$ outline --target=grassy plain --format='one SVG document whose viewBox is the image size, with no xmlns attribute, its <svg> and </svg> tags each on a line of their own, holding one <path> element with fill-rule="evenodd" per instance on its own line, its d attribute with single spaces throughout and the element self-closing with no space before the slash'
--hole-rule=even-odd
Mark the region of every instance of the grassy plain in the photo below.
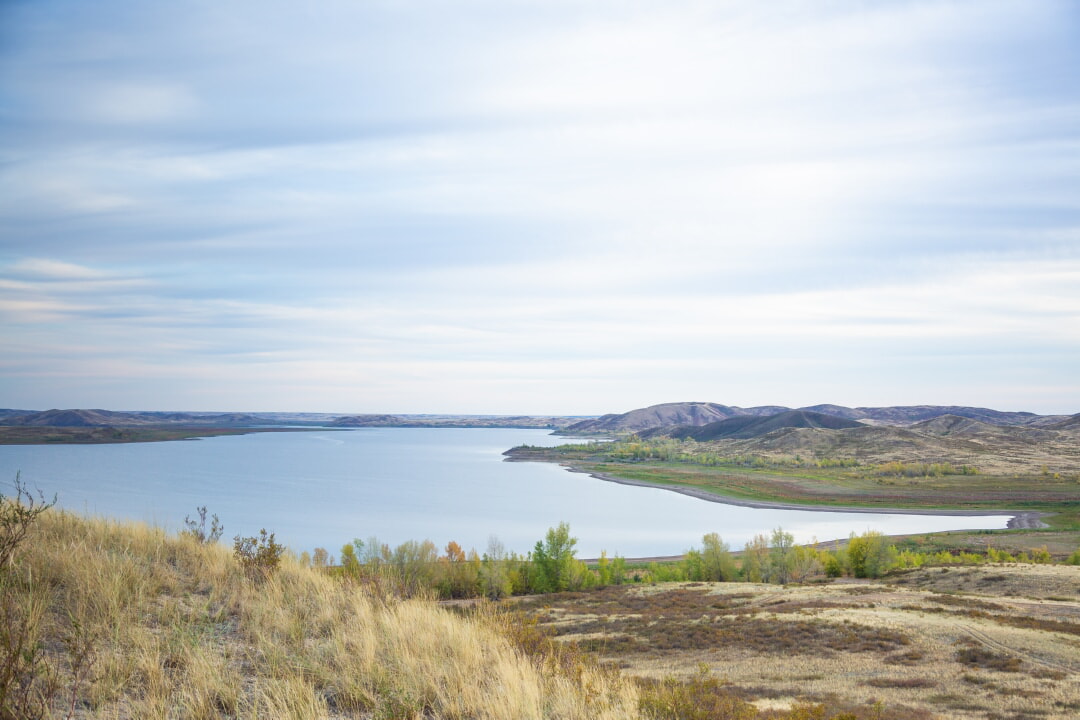
<svg viewBox="0 0 1080 720">
<path fill-rule="evenodd" d="M 797 701 L 821 702 L 832 712 L 882 705 L 882 718 L 1073 718 L 1080 714 L 1080 566 L 1014 565 L 926 568 L 893 575 L 883 581 L 849 581 L 788 587 L 745 583 L 690 583 L 611 587 L 598 591 L 535 597 L 519 601 L 522 609 L 565 640 L 574 641 L 632 675 L 657 678 L 673 674 L 692 679 L 704 664 L 732 693 L 762 709 L 788 708 Z"/>
</svg>

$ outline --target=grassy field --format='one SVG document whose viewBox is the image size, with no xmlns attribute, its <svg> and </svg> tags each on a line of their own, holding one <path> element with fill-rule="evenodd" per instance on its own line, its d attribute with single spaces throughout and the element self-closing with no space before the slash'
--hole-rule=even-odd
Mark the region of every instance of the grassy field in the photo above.
<svg viewBox="0 0 1080 720">
<path fill-rule="evenodd" d="M 973 567 L 927 568 L 894 575 L 883 581 L 852 581 L 789 587 L 743 583 L 694 583 L 612 587 L 597 591 L 536 597 L 519 601 L 522 609 L 565 640 L 572 640 L 632 675 L 657 678 L 674 673 L 693 679 L 704 666 L 734 694 L 762 709 L 785 709 L 800 701 L 820 702 L 831 711 L 882 705 L 882 718 L 1073 718 L 1080 714 L 1080 568 L 1066 566 L 1002 565 Z"/>
</svg>

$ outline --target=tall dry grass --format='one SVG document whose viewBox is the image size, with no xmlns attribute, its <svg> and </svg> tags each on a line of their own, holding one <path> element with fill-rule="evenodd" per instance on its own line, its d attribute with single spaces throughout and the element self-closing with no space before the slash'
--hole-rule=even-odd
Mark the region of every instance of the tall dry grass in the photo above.
<svg viewBox="0 0 1080 720">
<path fill-rule="evenodd" d="M 45 608 L 31 630 L 47 661 L 36 669 L 55 684 L 46 716 L 101 718 L 454 718 L 527 720 L 531 718 L 633 718 L 639 716 L 637 688 L 631 682 L 587 666 L 570 673 L 526 658 L 501 632 L 498 619 L 481 612 L 464 618 L 427 601 L 380 597 L 287 559 L 271 577 L 255 580 L 246 575 L 227 549 L 144 525 L 91 519 L 53 510 L 41 516 L 20 548 L 9 575 L 10 587 L 27 609 Z"/>
</svg>

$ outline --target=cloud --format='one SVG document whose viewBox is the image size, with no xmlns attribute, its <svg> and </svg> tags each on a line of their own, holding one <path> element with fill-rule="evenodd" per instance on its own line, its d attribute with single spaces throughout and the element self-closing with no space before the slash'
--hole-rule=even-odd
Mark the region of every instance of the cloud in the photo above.
<svg viewBox="0 0 1080 720">
<path fill-rule="evenodd" d="M 0 47 L 0 235 L 0 307 L 7 337 L 18 344 L 23 405 L 74 404 L 54 397 L 78 387 L 31 383 L 40 367 L 116 394 L 127 376 L 146 380 L 123 392 L 127 405 L 160 406 L 168 378 L 190 396 L 252 408 L 265 402 L 257 384 L 291 383 L 295 409 L 323 409 L 319 402 L 391 410 L 599 412 L 678 396 L 750 404 L 802 394 L 821 401 L 871 402 L 859 395 L 957 393 L 979 405 L 1022 394 L 994 388 L 1006 379 L 1056 408 L 1080 404 L 1065 359 L 1076 358 L 1080 199 L 1076 14 L 1057 2 L 982 2 L 702 4 L 378 3 L 150 5 L 113 0 L 83 10 L 47 0 L 5 10 L 8 30 Z M 1042 369 L 1043 384 L 1011 379 L 1012 371 Z"/>
</svg>

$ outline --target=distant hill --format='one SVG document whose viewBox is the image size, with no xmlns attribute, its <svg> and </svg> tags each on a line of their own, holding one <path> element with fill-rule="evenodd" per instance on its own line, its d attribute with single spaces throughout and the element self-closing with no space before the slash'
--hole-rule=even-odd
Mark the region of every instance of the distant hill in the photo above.
<svg viewBox="0 0 1080 720">
<path fill-rule="evenodd" d="M 580 433 L 635 432 L 651 428 L 686 425 L 691 426 L 700 426 L 734 417 L 749 416 L 770 416 L 790 409 L 778 406 L 765 406 L 747 409 L 706 402 L 680 402 L 661 404 L 634 410 L 625 413 L 604 415 L 599 418 L 578 422 L 565 429 L 569 433 Z"/>
<path fill-rule="evenodd" d="M 319 413 L 294 413 L 272 412 L 246 413 L 174 412 L 124 412 L 95 409 L 54 409 L 45 411 L 0 411 L 0 425 L 32 427 L 122 427 L 167 426 L 233 428 L 265 427 L 282 425 L 301 426 L 372 427 L 481 427 L 559 429 L 580 421 L 582 417 L 544 416 L 445 415 L 407 415 L 373 414 L 342 416 Z"/>
<path fill-rule="evenodd" d="M 343 427 L 381 427 L 399 425 L 404 422 L 402 418 L 396 415 L 380 414 L 366 414 L 362 415 L 344 416 L 337 418 L 330 423 L 332 426 Z"/>
<path fill-rule="evenodd" d="M 66 410 L 53 409 L 21 416 L 10 417 L 5 420 L 9 425 L 48 427 L 100 427 L 121 424 L 128 425 L 137 423 L 141 419 L 130 414 L 101 410 L 72 409 Z"/>
<path fill-rule="evenodd" d="M 6 423 L 8 419 L 25 415 L 31 414 L 36 411 L 12 409 L 0 409 L 0 424 Z"/>
<path fill-rule="evenodd" d="M 1080 429 L 1080 413 L 1078 413 L 1061 421 L 1048 426 L 1050 429 L 1061 430 L 1069 430 Z"/>
<path fill-rule="evenodd" d="M 580 417 L 546 416 L 451 415 L 413 415 L 363 414 L 338 417 L 328 424 L 338 427 L 390 427 L 497 428 L 560 429 L 579 421 Z"/>
<path fill-rule="evenodd" d="M 999 411 L 985 408 L 958 406 L 934 406 L 923 405 L 919 406 L 871 407 L 854 408 L 854 411 L 864 413 L 864 419 L 871 419 L 890 424 L 905 425 L 946 415 L 953 415 L 999 425 L 1018 425 L 1025 424 L 1040 417 L 1036 413 Z"/>
<path fill-rule="evenodd" d="M 709 441 L 727 438 L 742 439 L 758 437 L 783 428 L 807 428 L 842 429 L 866 427 L 859 422 L 832 415 L 802 410 L 792 410 L 764 417 L 744 416 L 730 418 L 698 427 L 682 426 L 671 428 L 658 428 L 644 432 L 643 436 L 663 435 L 669 437 L 683 439 L 691 438 L 698 441 Z"/>
<path fill-rule="evenodd" d="M 1005 440 L 1034 443 L 1054 439 L 1057 435 L 1054 429 L 1023 426 L 1011 426 L 988 423 L 962 416 L 949 414 L 909 425 L 907 429 L 940 437 L 963 437 L 984 441 Z"/>
<path fill-rule="evenodd" d="M 122 412 L 97 409 L 53 409 L 45 411 L 33 412 L 0 418 L 3 424 L 14 426 L 49 427 L 126 427 L 180 425 L 243 427 L 267 423 L 267 421 L 252 414 L 238 413 L 183 413 L 151 412 Z"/>
<path fill-rule="evenodd" d="M 746 417 L 765 417 L 790 412 L 791 408 L 780 406 L 761 406 L 746 408 L 707 402 L 682 402 L 656 405 L 619 414 L 608 414 L 596 419 L 575 423 L 566 429 L 567 434 L 590 434 L 640 432 L 654 428 L 681 426 L 698 427 L 733 418 Z M 1054 427 L 1054 423 L 1071 420 L 1058 416 L 1042 416 L 1029 412 L 1013 412 L 966 406 L 940 406 L 848 407 L 831 404 L 821 404 L 801 408 L 797 410 L 874 424 L 905 426 L 947 415 L 966 418 L 996 425 L 1025 425 Z"/>
</svg>

